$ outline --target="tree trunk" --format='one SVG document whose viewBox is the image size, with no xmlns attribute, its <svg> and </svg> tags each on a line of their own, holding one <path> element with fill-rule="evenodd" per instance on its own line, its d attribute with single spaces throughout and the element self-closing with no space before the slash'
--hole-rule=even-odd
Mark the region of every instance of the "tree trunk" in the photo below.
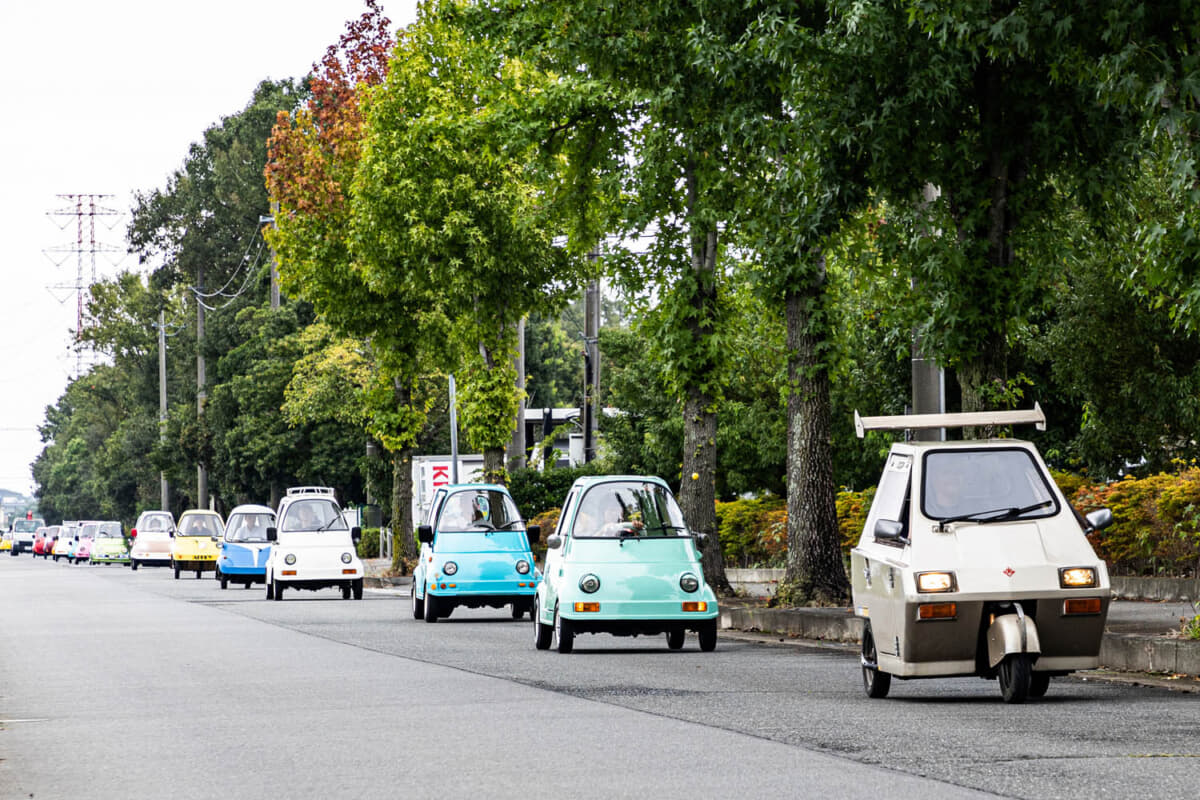
<svg viewBox="0 0 1200 800">
<path fill-rule="evenodd" d="M 717 423 L 714 397 L 703 388 L 702 382 L 711 376 L 709 365 L 697 364 L 692 367 L 684 401 L 684 441 L 679 502 L 689 529 L 708 535 L 702 553 L 702 568 L 707 582 L 716 592 L 731 593 L 732 589 L 727 580 L 719 537 L 715 506 L 716 443 Z M 693 222 L 690 241 L 694 292 L 692 303 L 696 311 L 689 321 L 690 332 L 696 341 L 702 341 L 714 334 L 717 298 L 716 267 L 718 237 L 715 227 L 703 227 Z M 695 172 L 690 167 L 687 171 L 688 210 L 693 213 L 696 205 L 697 193 Z"/>
<path fill-rule="evenodd" d="M 417 548 L 413 534 L 414 522 L 412 515 L 413 484 L 412 471 L 412 446 L 405 446 L 393 453 L 392 519 L 391 523 L 393 568 L 402 571 L 410 570 L 417 556 Z M 397 378 L 393 382 L 394 399 L 398 408 L 409 407 L 412 402 L 412 386 Z"/>
<path fill-rule="evenodd" d="M 822 352 L 828 337 L 824 295 L 824 255 L 818 257 L 819 277 L 808 285 L 790 288 L 785 294 L 789 377 L 787 470 L 788 550 L 786 572 L 777 596 L 780 602 L 796 605 L 846 605 L 850 589 L 842 557 L 836 511 L 832 460 L 829 376 Z"/>
</svg>

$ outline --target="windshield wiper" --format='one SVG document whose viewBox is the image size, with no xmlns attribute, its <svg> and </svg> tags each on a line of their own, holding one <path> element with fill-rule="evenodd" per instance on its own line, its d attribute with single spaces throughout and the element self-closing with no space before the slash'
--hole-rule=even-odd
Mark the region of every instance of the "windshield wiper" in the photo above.
<svg viewBox="0 0 1200 800">
<path fill-rule="evenodd" d="M 964 521 L 970 521 L 985 524 L 1013 519 L 1021 516 L 1032 511 L 1038 510 L 1052 505 L 1054 500 L 1048 500 L 1022 507 L 1009 507 L 984 511 L 973 512 L 938 520 L 938 530 L 944 530 L 945 526 L 950 523 Z"/>
<path fill-rule="evenodd" d="M 321 527 L 317 529 L 317 532 L 323 532 L 331 529 L 331 527 L 334 523 L 339 521 L 339 517 L 333 517 L 326 524 Z"/>
</svg>

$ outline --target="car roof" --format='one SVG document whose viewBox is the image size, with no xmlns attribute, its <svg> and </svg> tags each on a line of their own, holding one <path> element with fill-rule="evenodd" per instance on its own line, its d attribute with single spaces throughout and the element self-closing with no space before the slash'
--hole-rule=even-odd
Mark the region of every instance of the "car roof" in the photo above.
<svg viewBox="0 0 1200 800">
<path fill-rule="evenodd" d="M 669 490 L 669 486 L 664 479 L 657 476 L 639 475 L 597 475 L 595 476 L 584 476 L 579 478 L 573 483 L 572 488 L 589 488 L 600 484 L 614 482 L 645 482 L 655 483 Z"/>
<path fill-rule="evenodd" d="M 1009 438 L 993 438 L 987 439 L 944 441 L 913 441 L 893 443 L 891 448 L 892 452 L 916 454 L 937 450 L 951 450 L 958 449 L 975 450 L 998 449 L 1011 449 L 1015 448 L 1036 451 L 1036 446 L 1028 440 Z"/>
<path fill-rule="evenodd" d="M 275 514 L 274 510 L 265 505 L 257 504 L 243 504 L 235 507 L 229 512 L 229 516 L 245 513 L 248 514 L 260 514 L 265 513 L 273 515 Z"/>
<path fill-rule="evenodd" d="M 477 491 L 481 490 L 490 491 L 498 491 L 507 494 L 511 494 L 510 490 L 505 486 L 499 484 L 477 483 L 461 483 L 459 484 L 450 484 L 437 487 L 440 490 L 444 490 L 450 493 L 465 491 Z"/>
</svg>

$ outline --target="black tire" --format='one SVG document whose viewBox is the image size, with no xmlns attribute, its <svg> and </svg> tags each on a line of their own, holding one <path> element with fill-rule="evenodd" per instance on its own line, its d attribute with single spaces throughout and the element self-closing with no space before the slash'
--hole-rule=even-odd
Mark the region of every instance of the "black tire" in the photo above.
<svg viewBox="0 0 1200 800">
<path fill-rule="evenodd" d="M 351 598 L 351 594 L 352 590 L 349 584 L 345 584 L 341 586 L 341 592 L 343 600 L 348 600 Z"/>
<path fill-rule="evenodd" d="M 535 636 L 535 648 L 538 650 L 548 650 L 551 645 L 553 637 L 553 626 L 544 624 L 540 622 L 539 605 L 538 600 L 535 598 L 531 616 L 533 621 Z"/>
<path fill-rule="evenodd" d="M 412 614 L 413 618 L 419 620 L 423 618 L 424 614 L 424 599 L 417 596 L 416 585 L 414 584 L 412 588 L 411 600 Z"/>
<path fill-rule="evenodd" d="M 359 578 L 354 581 L 352 587 L 353 600 L 362 600 L 363 596 L 364 584 L 363 579 Z"/>
<path fill-rule="evenodd" d="M 433 623 L 437 621 L 439 615 L 438 610 L 437 598 L 429 593 L 427 586 L 424 601 L 423 618 L 426 623 Z"/>
<path fill-rule="evenodd" d="M 1044 697 L 1048 690 L 1051 678 L 1050 674 L 1045 672 L 1033 672 L 1031 678 L 1029 693 L 1029 697 L 1034 698 L 1040 698 Z"/>
<path fill-rule="evenodd" d="M 1027 654 L 1015 653 L 1006 656 L 999 665 L 998 675 L 1003 701 L 1009 704 L 1021 704 L 1029 697 L 1032 678 L 1032 660 Z"/>
<path fill-rule="evenodd" d="M 523 600 L 517 600 L 512 603 L 511 614 L 512 619 L 519 620 L 524 617 L 528 609 L 528 607 Z"/>
<path fill-rule="evenodd" d="M 265 597 L 268 601 L 274 599 L 274 589 L 273 582 L 269 580 L 265 581 Z"/>
<path fill-rule="evenodd" d="M 675 651 L 681 650 L 684 645 L 685 639 L 685 630 L 673 630 L 666 632 L 666 640 L 668 649 Z"/>
<path fill-rule="evenodd" d="M 273 589 L 273 598 L 275 601 L 279 601 L 283 599 L 284 584 L 275 581 Z"/>
<path fill-rule="evenodd" d="M 138 567 L 138 562 L 134 559 L 130 559 L 130 566 L 132 571 L 137 571 Z"/>
<path fill-rule="evenodd" d="M 174 579 L 178 580 L 180 576 L 180 567 L 172 559 L 171 566 L 173 570 L 174 574 Z"/>
<path fill-rule="evenodd" d="M 714 619 L 702 624 L 698 633 L 698 640 L 701 652 L 711 652 L 716 649 L 717 639 L 718 621 Z"/>
<path fill-rule="evenodd" d="M 571 621 L 561 618 L 556 607 L 553 630 L 554 634 L 555 649 L 561 654 L 568 654 L 572 652 L 574 643 L 575 634 Z"/>
<path fill-rule="evenodd" d="M 196 579 L 198 580 L 202 578 L 202 570 L 197 570 L 196 573 Z"/>
<path fill-rule="evenodd" d="M 251 589 L 252 583 L 251 581 L 247 581 L 243 583 L 243 588 L 247 590 Z"/>
<path fill-rule="evenodd" d="M 892 675 L 877 669 L 877 653 L 870 624 L 866 623 L 863 630 L 861 659 L 864 690 L 869 698 L 878 699 L 886 697 L 890 689 Z"/>
<path fill-rule="evenodd" d="M 228 587 L 228 578 L 221 573 L 218 572 L 218 581 L 221 589 L 225 591 Z"/>
</svg>

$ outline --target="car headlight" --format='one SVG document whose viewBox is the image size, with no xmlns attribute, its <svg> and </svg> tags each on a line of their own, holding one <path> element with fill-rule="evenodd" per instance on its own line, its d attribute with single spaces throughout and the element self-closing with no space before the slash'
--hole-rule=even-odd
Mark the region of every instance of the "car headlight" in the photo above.
<svg viewBox="0 0 1200 800">
<path fill-rule="evenodd" d="M 452 561 L 448 561 L 443 564 L 442 568 L 442 572 L 446 575 L 452 575 L 456 574 L 458 568 L 456 563 Z"/>
<path fill-rule="evenodd" d="M 957 589 L 954 573 L 950 572 L 925 572 L 916 574 L 917 592 L 951 592 Z"/>
<path fill-rule="evenodd" d="M 601 584 L 599 577 L 591 573 L 583 575 L 579 582 L 579 587 L 583 592 L 591 594 L 597 592 Z"/>
<path fill-rule="evenodd" d="M 516 571 L 520 574 L 524 575 L 529 573 L 530 569 L 530 565 L 528 561 L 521 560 L 516 563 Z"/>
<path fill-rule="evenodd" d="M 294 565 L 296 562 L 296 555 L 289 553 L 284 557 L 285 564 L 290 565 Z"/>
<path fill-rule="evenodd" d="M 1088 588 L 1097 586 L 1098 582 L 1095 569 L 1088 567 L 1070 567 L 1059 570 L 1060 588 Z"/>
<path fill-rule="evenodd" d="M 679 585 L 682 590 L 688 593 L 693 593 L 698 590 L 700 583 L 698 577 L 691 573 L 686 573 L 680 577 Z"/>
<path fill-rule="evenodd" d="M 348 552 L 344 552 L 341 556 L 342 563 L 346 564 L 350 564 L 353 559 L 352 553 Z"/>
</svg>

